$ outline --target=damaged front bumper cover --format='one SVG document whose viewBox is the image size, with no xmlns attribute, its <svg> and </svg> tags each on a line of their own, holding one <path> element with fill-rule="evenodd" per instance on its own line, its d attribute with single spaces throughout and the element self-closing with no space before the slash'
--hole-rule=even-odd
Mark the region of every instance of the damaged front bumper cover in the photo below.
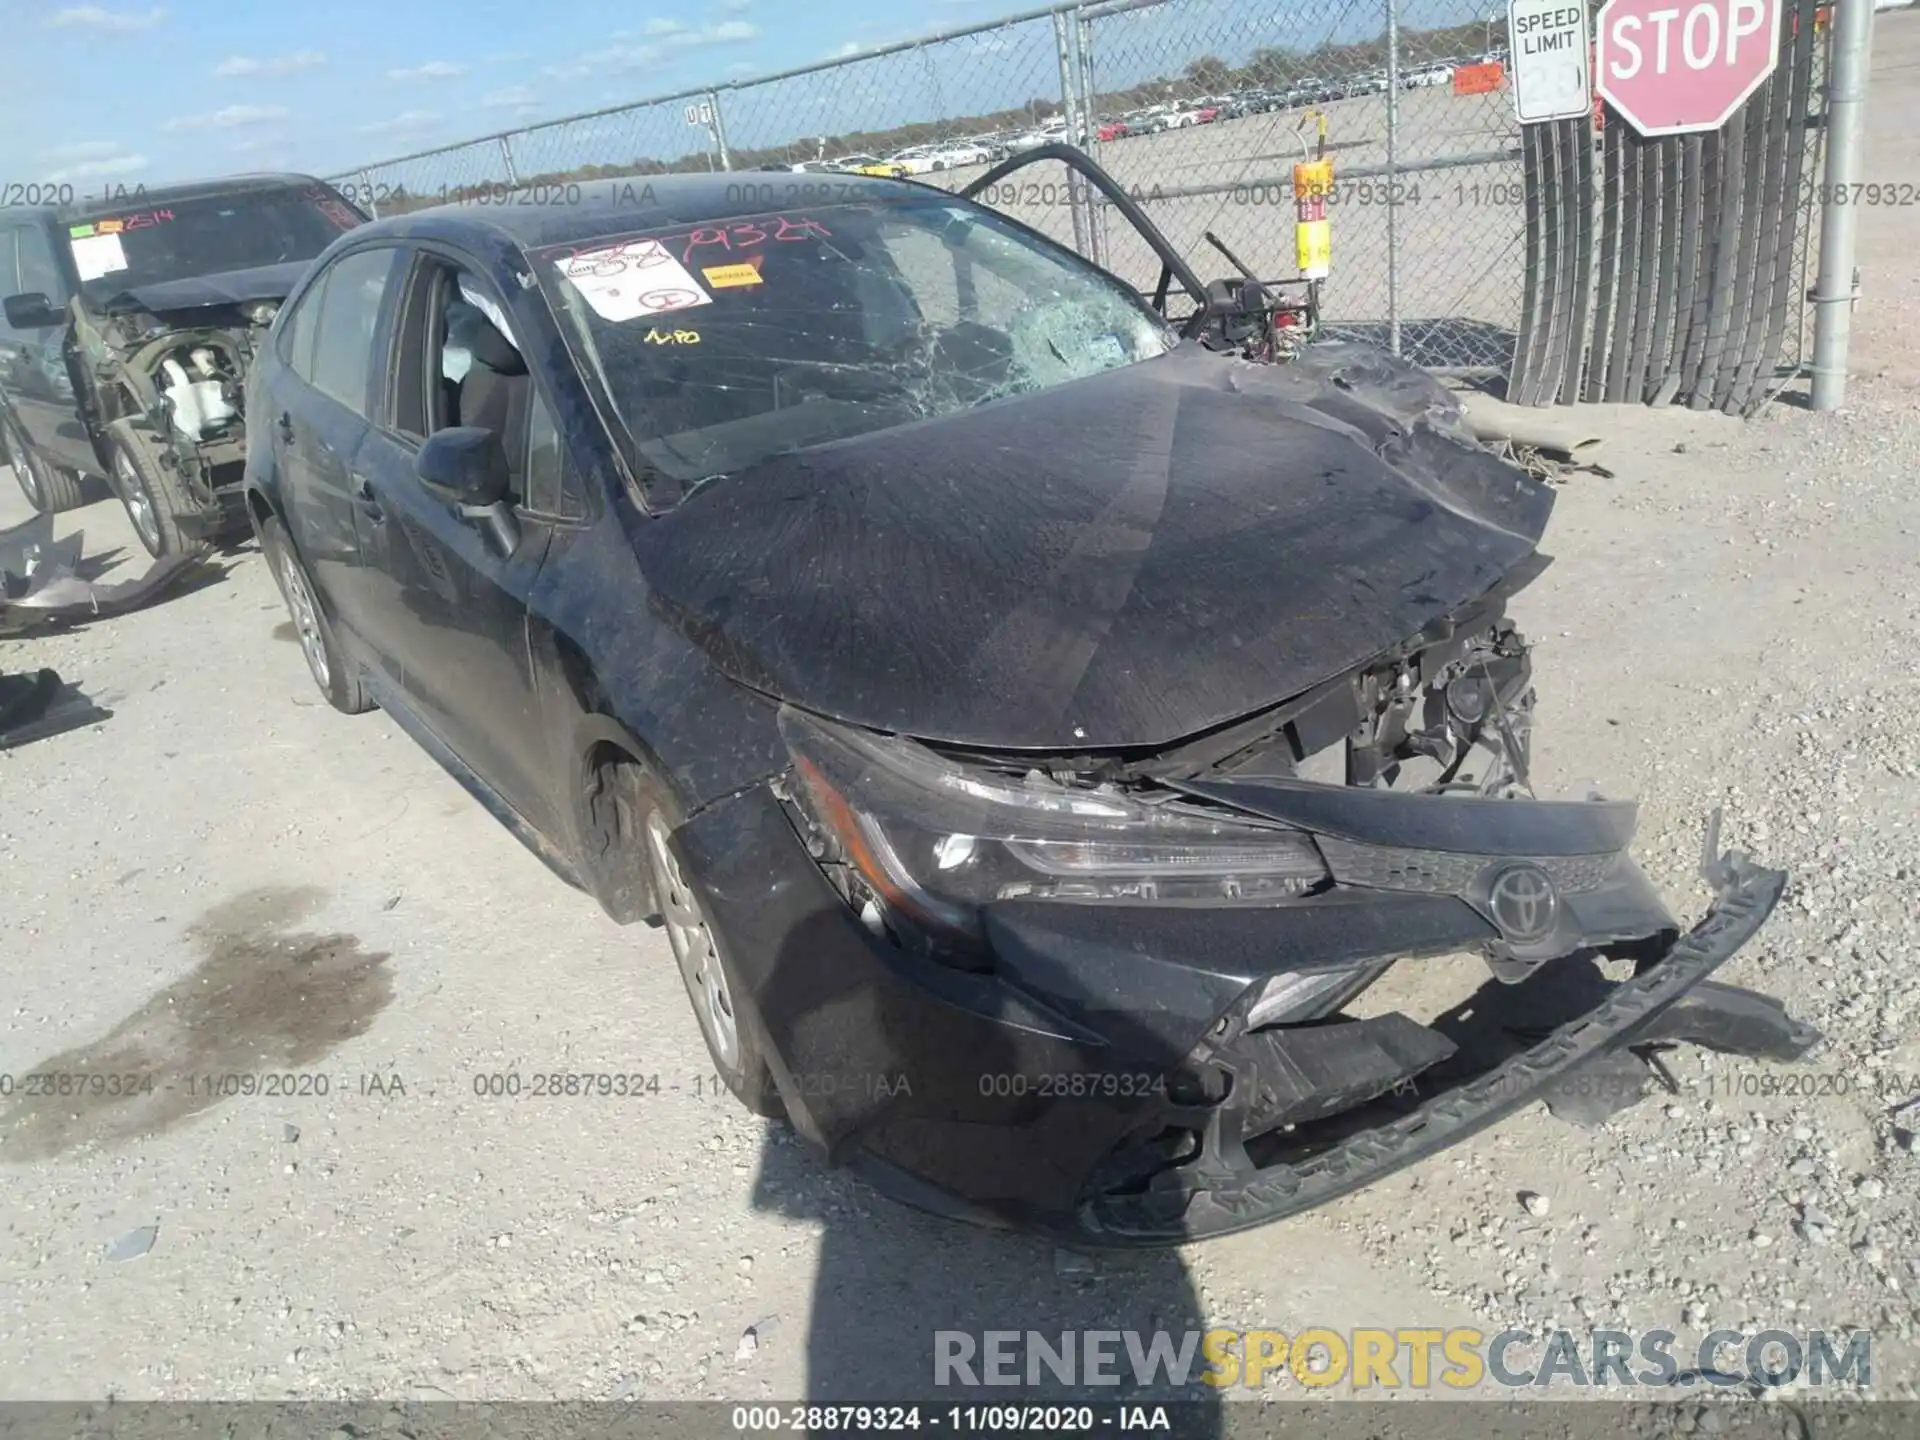
<svg viewBox="0 0 1920 1440">
<path fill-rule="evenodd" d="M 1785 889 L 1786 874 L 1727 855 L 1725 883 L 1708 915 L 1644 972 L 1614 989 L 1600 1005 L 1489 1072 L 1426 1101 L 1411 1113 L 1354 1135 L 1305 1160 L 1255 1165 L 1233 1123 L 1240 1112 L 1226 1105 L 1170 1118 L 1194 1124 L 1204 1137 L 1203 1157 L 1176 1182 L 1132 1196 L 1105 1196 L 1089 1201 L 1081 1214 L 1084 1238 L 1117 1246 L 1161 1245 L 1197 1236 L 1229 1233 L 1307 1210 L 1363 1186 L 1471 1136 L 1536 1100 L 1604 1094 L 1629 1101 L 1639 1095 L 1624 1088 L 1630 1077 L 1607 1064 L 1614 1057 L 1655 1042 L 1693 1042 L 1726 1052 L 1784 1061 L 1801 1059 L 1821 1038 L 1814 1028 L 1792 1020 L 1777 1002 L 1751 992 L 1704 982 L 1762 927 Z"/>
<path fill-rule="evenodd" d="M 1787 876 L 1717 848 L 1717 823 L 1708 836 L 1716 899 L 1707 917 L 1684 935 L 1626 855 L 1578 899 L 1581 936 L 1522 976 L 1500 971 L 1503 936 L 1467 887 L 1436 883 L 1392 889 L 1346 884 L 1296 904 L 1234 906 L 1005 900 L 983 910 L 992 966 L 971 973 L 906 953 L 863 923 L 829 884 L 774 796 L 751 790 L 695 816 L 674 841 L 706 884 L 715 937 L 741 970 L 740 1021 L 760 1033 L 789 1116 L 802 1138 L 897 1199 L 930 1211 L 1097 1248 L 1151 1248 L 1240 1231 L 1320 1205 L 1445 1148 L 1539 1099 L 1559 1114 L 1591 1122 L 1641 1097 L 1649 1053 L 1677 1041 L 1778 1061 L 1801 1058 L 1820 1038 L 1768 998 L 1707 981 L 1773 912 Z M 1298 1024 L 1249 1018 L 1279 977 L 1342 965 L 1375 978 L 1394 966 L 1476 950 L 1497 963 L 1484 991 L 1453 1017 L 1486 1011 L 1506 995 L 1542 990 L 1559 1004 L 1550 1021 L 1468 1050 L 1461 1029 L 1396 1014 L 1351 1020 L 1339 996 Z M 1487 816 L 1468 845 L 1484 862 L 1543 855 L 1541 826 L 1556 812 L 1576 824 L 1612 824 L 1611 811 L 1513 800 L 1446 814 Z M 1358 842 L 1371 822 L 1371 797 L 1330 786 L 1328 826 Z M 1605 981 L 1594 959 L 1632 961 L 1632 979 Z"/>
</svg>

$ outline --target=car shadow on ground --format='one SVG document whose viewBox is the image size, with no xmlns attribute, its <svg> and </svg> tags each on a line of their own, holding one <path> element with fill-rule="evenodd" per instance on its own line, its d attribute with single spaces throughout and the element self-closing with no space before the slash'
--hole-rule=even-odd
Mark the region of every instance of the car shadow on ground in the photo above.
<svg viewBox="0 0 1920 1440">
<path fill-rule="evenodd" d="M 816 1279 L 805 1318 L 806 1400 L 818 1404 L 934 1403 L 938 1406 L 1043 1403 L 1183 1403 L 1190 1406 L 1181 1434 L 1218 1434 L 1218 1391 L 1197 1381 L 1207 1366 L 1196 1350 L 1188 1385 L 1168 1385 L 1164 1369 L 1146 1387 L 1135 1383 L 1124 1337 L 1107 1343 L 1116 1383 L 1062 1383 L 1042 1364 L 1030 1378 L 1024 1357 L 1012 1362 L 1020 1384 L 988 1384 L 983 1353 L 987 1331 L 1038 1332 L 1050 1349 L 1060 1349 L 1062 1332 L 1073 1332 L 1075 1346 L 1088 1331 L 1136 1332 L 1143 1347 L 1162 1331 L 1176 1349 L 1205 1330 L 1195 1286 L 1177 1250 L 1082 1255 L 1059 1250 L 1048 1241 L 929 1216 L 883 1197 L 844 1171 L 829 1171 L 787 1126 L 770 1125 L 755 1193 L 755 1206 L 821 1227 Z M 962 1332 L 972 1340 L 975 1385 L 965 1384 L 965 1371 L 936 1372 L 942 1332 Z"/>
<path fill-rule="evenodd" d="M 1034 1236 L 933 1216 L 882 1195 L 846 1169 L 831 1167 L 789 1124 L 769 1123 L 752 1200 L 756 1208 L 819 1229 L 817 1266 L 803 1336 L 774 1342 L 805 1347 L 805 1399 L 823 1405 L 930 1402 L 936 1407 L 1043 1403 L 1182 1404 L 1181 1435 L 1219 1435 L 1219 1389 L 1200 1381 L 1208 1366 L 1199 1349 L 1205 1327 L 1195 1284 L 1178 1250 L 1078 1252 Z M 967 1115 L 964 1095 L 942 1103 L 941 1087 L 968 1088 L 970 1078 L 1026 1070 L 1012 1050 L 1013 1027 L 956 1026 L 948 1040 L 966 1050 L 939 1052 L 941 1033 L 926 1034 L 926 1010 L 819 964 L 821 937 L 803 925 L 788 937 L 774 973 L 802 977 L 775 1008 L 806 1017 L 797 1023 L 804 1032 L 858 1036 L 859 1060 L 821 1049 L 850 1068 L 874 1065 L 912 1080 L 914 1112 L 928 1118 Z M 1155 1337 L 1190 1358 L 1185 1371 L 1170 1376 L 1165 1364 L 1138 1375 L 1129 1348 L 1150 1354 Z M 974 1136 L 981 1189 L 1008 1181 L 989 1174 L 1002 1147 Z M 887 1107 L 855 1104 L 835 1121 L 833 1099 L 815 1102 L 831 1130 L 857 1112 L 869 1123 Z M 1088 1332 L 1113 1332 L 1101 1346 L 1105 1359 L 1091 1378 L 1084 1365 Z M 1070 1377 L 1051 1368 L 1027 1338 L 1030 1332 L 1052 1352 L 1076 1357 Z M 996 1346 L 998 1383 L 989 1383 L 988 1331 L 1022 1337 Z M 971 1355 L 971 1370 L 947 1364 L 942 1359 Z M 1036 1152 L 1031 1163 L 1044 1169 L 1055 1157 Z M 967 1125 L 955 1123 L 955 1144 L 966 1142 Z"/>
</svg>

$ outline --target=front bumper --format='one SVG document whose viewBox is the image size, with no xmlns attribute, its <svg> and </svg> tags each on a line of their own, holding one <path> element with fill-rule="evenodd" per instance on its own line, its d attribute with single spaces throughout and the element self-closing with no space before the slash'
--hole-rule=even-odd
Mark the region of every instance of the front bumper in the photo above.
<svg viewBox="0 0 1920 1440">
<path fill-rule="evenodd" d="M 915 958 L 867 931 L 828 883 L 771 793 L 754 790 L 699 814 L 676 838 L 707 890 L 709 918 L 742 979 L 741 1019 L 763 1037 L 791 1122 L 816 1147 L 902 1201 L 946 1215 L 1041 1232 L 1087 1247 L 1153 1247 L 1230 1233 L 1309 1209 L 1421 1159 L 1540 1099 L 1569 1106 L 1602 1088 L 1630 1104 L 1640 1085 L 1613 1066 L 1632 1047 L 1681 1039 L 1779 1060 L 1801 1057 L 1819 1038 L 1766 998 L 1703 982 L 1763 925 L 1785 887 L 1785 875 L 1729 855 L 1714 872 L 1719 896 L 1708 916 L 1682 936 L 1630 860 L 1581 906 L 1602 932 L 1533 970 L 1527 988 L 1562 989 L 1595 950 L 1635 959 L 1634 979 L 1597 989 L 1569 1016 L 1481 1072 L 1438 1086 L 1434 1033 L 1411 1022 L 1246 1030 L 1235 1020 L 1269 977 L 1305 964 L 1387 964 L 1464 951 L 1502 952 L 1501 934 L 1466 895 L 1342 886 L 1312 901 L 1256 908 L 1003 901 L 985 910 L 994 968 L 975 974 Z M 1393 1081 L 1395 1062 L 1422 1072 Z"/>
</svg>

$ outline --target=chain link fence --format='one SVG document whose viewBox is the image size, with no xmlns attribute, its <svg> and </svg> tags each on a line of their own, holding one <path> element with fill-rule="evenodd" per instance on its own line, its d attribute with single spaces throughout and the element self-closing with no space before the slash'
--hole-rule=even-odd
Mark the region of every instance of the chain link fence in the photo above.
<svg viewBox="0 0 1920 1440">
<path fill-rule="evenodd" d="M 1432 369 L 1505 376 L 1512 365 L 1527 275 L 1521 137 L 1505 78 L 1505 7 L 1491 0 L 1078 0 L 763 77 L 691 90 L 386 161 L 331 178 L 378 214 L 442 203 L 501 187 L 547 187 L 559 201 L 570 187 L 617 175 L 829 165 L 901 173 L 958 190 L 1005 156 L 1051 139 L 1080 144 L 1111 172 L 1203 276 L 1232 275 L 1240 264 L 1265 281 L 1297 278 L 1293 164 L 1323 153 L 1334 161 L 1332 271 L 1320 286 L 1324 331 L 1377 341 Z M 1158 280 L 1159 262 L 1116 210 L 1050 162 L 1019 170 L 978 197 L 1076 248 L 1144 290 Z"/>
</svg>

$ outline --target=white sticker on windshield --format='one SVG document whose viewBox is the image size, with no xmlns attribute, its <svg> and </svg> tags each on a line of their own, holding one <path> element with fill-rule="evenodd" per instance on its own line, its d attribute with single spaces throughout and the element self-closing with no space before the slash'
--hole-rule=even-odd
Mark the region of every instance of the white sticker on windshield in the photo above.
<svg viewBox="0 0 1920 1440">
<path fill-rule="evenodd" d="M 83 283 L 111 273 L 127 269 L 128 265 L 119 233 L 109 233 L 71 239 L 70 244 L 79 277 Z"/>
<path fill-rule="evenodd" d="M 711 304 L 711 297 L 693 276 L 658 240 L 646 239 L 585 252 L 560 263 L 560 273 L 572 283 L 599 316 L 615 323 Z"/>
</svg>

